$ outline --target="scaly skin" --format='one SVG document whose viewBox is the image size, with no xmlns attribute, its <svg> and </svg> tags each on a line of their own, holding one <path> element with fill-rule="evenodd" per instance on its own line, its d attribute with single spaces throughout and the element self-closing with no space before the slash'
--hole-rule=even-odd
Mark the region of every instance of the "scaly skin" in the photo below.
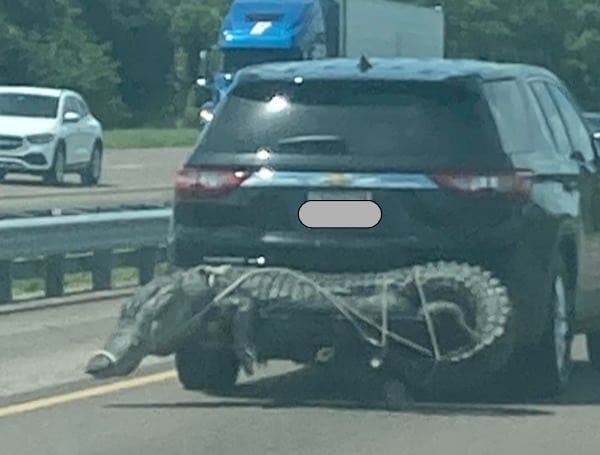
<svg viewBox="0 0 600 455">
<path fill-rule="evenodd" d="M 210 286 L 209 279 L 214 270 L 206 267 L 199 267 L 186 271 L 179 271 L 167 276 L 160 276 L 144 286 L 140 287 L 122 308 L 116 329 L 103 348 L 90 359 L 86 367 L 86 373 L 98 378 L 128 375 L 136 369 L 144 358 L 149 355 L 165 356 L 174 352 L 179 334 L 186 323 L 194 314 L 213 299 L 216 291 Z"/>
</svg>

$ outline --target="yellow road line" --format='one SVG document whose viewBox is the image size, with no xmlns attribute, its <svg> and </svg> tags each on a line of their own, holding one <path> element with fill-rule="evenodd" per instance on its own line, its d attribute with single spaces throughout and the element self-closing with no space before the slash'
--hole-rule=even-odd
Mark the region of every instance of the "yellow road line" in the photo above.
<svg viewBox="0 0 600 455">
<path fill-rule="evenodd" d="M 173 370 L 168 371 L 121 381 L 101 386 L 94 387 L 82 390 L 39 399 L 4 407 L 0 407 L 0 417 L 4 417 L 12 415 L 41 409 L 70 402 L 107 394 L 151 384 L 161 382 L 175 378 L 177 373 Z"/>
</svg>

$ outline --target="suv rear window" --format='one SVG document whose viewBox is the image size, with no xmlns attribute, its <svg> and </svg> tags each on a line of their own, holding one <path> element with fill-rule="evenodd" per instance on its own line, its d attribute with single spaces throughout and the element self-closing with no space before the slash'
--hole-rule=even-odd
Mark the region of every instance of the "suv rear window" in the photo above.
<svg viewBox="0 0 600 455">
<path fill-rule="evenodd" d="M 343 153 L 356 155 L 401 156 L 411 154 L 452 157 L 482 154 L 498 146 L 499 140 L 492 126 L 492 119 L 479 87 L 460 80 L 441 82 L 422 82 L 327 80 L 313 80 L 300 83 L 277 81 L 245 82 L 235 86 L 218 107 L 215 118 L 202 135 L 195 154 L 210 153 L 252 153 L 261 146 L 277 150 L 281 146 L 280 142 L 300 136 L 333 136 L 343 141 Z M 332 147 L 329 153 L 339 153 L 340 147 Z M 327 153 L 325 146 L 317 153 Z M 294 153 L 302 153 L 301 147 Z M 309 146 L 304 152 L 310 153 Z"/>
</svg>

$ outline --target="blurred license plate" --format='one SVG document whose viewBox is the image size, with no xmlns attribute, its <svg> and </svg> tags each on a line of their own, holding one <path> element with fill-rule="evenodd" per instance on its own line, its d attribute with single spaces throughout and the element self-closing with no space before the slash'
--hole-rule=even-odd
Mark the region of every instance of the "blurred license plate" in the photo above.
<svg viewBox="0 0 600 455">
<path fill-rule="evenodd" d="M 372 193 L 368 191 L 337 191 L 309 191 L 307 195 L 307 200 L 372 200 Z"/>
</svg>

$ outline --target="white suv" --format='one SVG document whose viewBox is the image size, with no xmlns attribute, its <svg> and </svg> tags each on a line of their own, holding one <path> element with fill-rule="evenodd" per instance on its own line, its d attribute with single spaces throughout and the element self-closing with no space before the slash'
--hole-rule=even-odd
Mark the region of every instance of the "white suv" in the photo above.
<svg viewBox="0 0 600 455">
<path fill-rule="evenodd" d="M 99 181 L 101 173 L 103 152 L 102 127 L 99 121 L 91 114 L 85 101 L 78 93 L 70 90 L 46 88 L 5 86 L 0 86 L 0 181 L 10 172 L 41 175 L 47 183 L 58 185 L 63 184 L 65 174 L 70 172 L 80 174 L 83 185 L 96 185 Z"/>
</svg>

